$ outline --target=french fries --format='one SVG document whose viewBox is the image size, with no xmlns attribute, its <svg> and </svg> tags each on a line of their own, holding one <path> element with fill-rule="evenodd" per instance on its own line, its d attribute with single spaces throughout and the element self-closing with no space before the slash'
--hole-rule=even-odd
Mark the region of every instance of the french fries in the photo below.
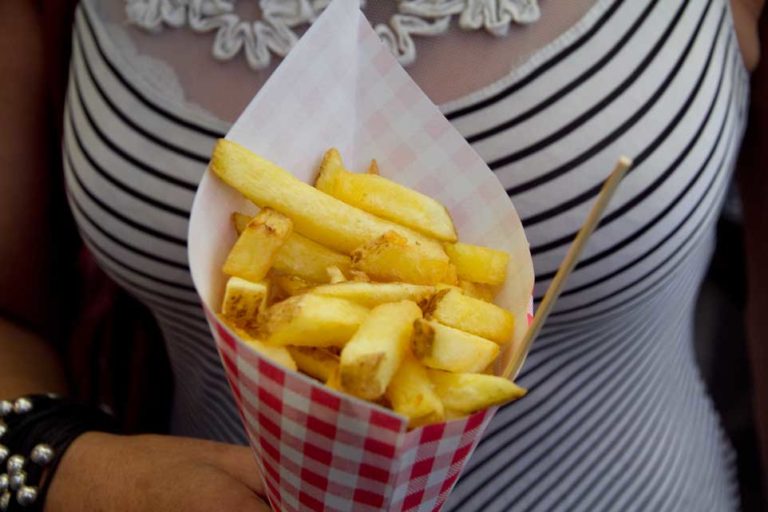
<svg viewBox="0 0 768 512">
<path fill-rule="evenodd" d="M 343 346 L 353 335 L 369 313 L 368 309 L 347 300 L 310 294 L 303 294 L 285 300 L 270 307 L 265 313 L 262 328 L 267 342 L 281 346 L 292 345 L 321 347 L 332 346 Z"/>
<path fill-rule="evenodd" d="M 254 337 L 249 333 L 242 329 L 235 328 L 234 330 L 243 341 L 257 352 L 276 363 L 294 371 L 298 369 L 296 364 L 288 350 L 284 347 L 273 346 L 262 341 Z"/>
<path fill-rule="evenodd" d="M 339 363 L 339 357 L 327 349 L 314 347 L 290 346 L 287 349 L 295 362 L 299 370 L 315 378 L 324 382 L 328 381 L 338 369 Z"/>
<path fill-rule="evenodd" d="M 310 291 L 314 294 L 346 299 L 366 307 L 371 308 L 385 303 L 409 300 L 419 303 L 430 298 L 435 292 L 435 288 L 431 286 L 418 285 L 406 283 L 384 283 L 347 281 L 342 283 L 318 286 Z"/>
<path fill-rule="evenodd" d="M 457 289 L 446 289 L 437 293 L 426 307 L 425 316 L 448 326 L 500 343 L 507 343 L 511 338 L 514 327 L 514 317 L 510 312 L 496 305 L 466 295 Z"/>
<path fill-rule="evenodd" d="M 326 194 L 299 180 L 285 170 L 234 142 L 222 139 L 215 146 L 210 165 L 211 170 L 226 183 L 236 189 L 248 199 L 260 207 L 274 209 L 292 219 L 295 231 L 329 248 L 348 254 L 365 243 L 389 231 L 395 231 L 411 241 L 427 245 L 439 252 L 444 252 L 438 243 L 407 228 L 377 217 Z"/>
<path fill-rule="evenodd" d="M 258 315 L 265 307 L 270 291 L 270 285 L 268 281 L 253 282 L 237 277 L 230 277 L 226 285 L 221 311 L 222 315 L 232 322 L 235 326 L 247 328 L 256 321 Z"/>
<path fill-rule="evenodd" d="M 378 164 L 374 165 L 377 173 L 356 174 L 345 170 L 340 153 L 334 148 L 327 151 L 324 157 L 316 183 L 318 189 L 349 204 L 382 218 L 390 220 L 439 240 L 452 242 L 457 239 L 456 231 L 447 209 L 443 205 L 431 198 L 378 175 Z"/>
<path fill-rule="evenodd" d="M 386 396 L 391 404 L 394 411 L 409 418 L 409 426 L 412 428 L 423 425 L 442 421 L 444 417 L 444 405 L 434 390 L 434 386 L 428 376 L 426 369 L 411 356 L 407 354 L 386 390 Z"/>
<path fill-rule="evenodd" d="M 453 244 L 445 244 L 445 250 L 451 261 L 456 267 L 458 278 L 471 282 L 492 285 L 500 285 L 506 280 L 507 268 L 509 261 L 509 255 L 505 252 L 485 247 L 457 242 Z"/>
<path fill-rule="evenodd" d="M 348 270 L 351 264 L 350 257 L 327 248 L 315 242 L 296 233 L 290 233 L 283 244 L 276 253 L 273 264 L 273 269 L 288 275 L 294 275 L 306 280 L 318 283 L 323 283 L 328 281 L 327 269 L 332 266 L 344 271 Z M 232 217 L 234 226 L 240 236 L 250 220 L 249 216 L 239 213 L 233 213 Z"/>
<path fill-rule="evenodd" d="M 223 267 L 223 272 L 228 275 L 242 278 L 254 282 L 262 280 L 270 269 L 274 261 L 278 250 L 282 247 L 292 230 L 292 223 L 290 219 L 283 215 L 270 209 L 264 209 L 248 223 L 227 257 Z"/>
<path fill-rule="evenodd" d="M 455 229 L 446 209 L 439 202 L 379 176 L 378 164 L 373 159 L 365 174 L 347 172 L 336 149 L 326 152 L 315 187 L 303 183 L 278 166 L 227 140 L 217 143 L 210 166 L 217 175 L 261 208 L 256 216 L 232 213 L 232 222 L 239 235 L 222 269 L 228 276 L 219 316 L 254 350 L 289 369 L 302 372 L 338 392 L 350 394 L 391 409 L 408 419 L 409 428 L 455 419 L 481 409 L 521 397 L 526 392 L 505 379 L 491 375 L 495 360 L 514 332 L 514 316 L 492 302 L 507 277 L 508 255 L 495 249 L 457 242 Z"/>
<path fill-rule="evenodd" d="M 373 309 L 349 342 L 342 349 L 340 360 L 340 373 L 342 388 L 349 393 L 368 400 L 376 400 L 382 396 L 403 359 L 413 330 L 413 322 L 422 316 L 421 310 L 413 301 L 400 302 L 383 304 Z"/>
<path fill-rule="evenodd" d="M 520 398 L 525 395 L 526 390 L 516 385 L 507 379 L 497 376 L 472 373 L 453 373 L 436 370 L 428 370 L 429 376 L 434 385 L 434 390 L 441 400 L 446 410 L 456 411 L 467 414 Z"/>
<path fill-rule="evenodd" d="M 414 331 L 411 341 L 411 351 L 426 367 L 460 373 L 469 372 L 482 372 L 495 360 L 499 353 L 500 349 L 498 344 L 475 335 L 460 330 L 445 326 L 437 322 L 420 319 L 414 323 Z"/>
<path fill-rule="evenodd" d="M 381 281 L 395 281 L 429 285 L 441 283 L 456 284 L 456 277 L 446 253 L 435 252 L 424 246 L 411 242 L 396 232 L 390 231 L 355 250 L 352 254 L 352 265 L 354 269 L 364 271 L 368 276 Z"/>
</svg>

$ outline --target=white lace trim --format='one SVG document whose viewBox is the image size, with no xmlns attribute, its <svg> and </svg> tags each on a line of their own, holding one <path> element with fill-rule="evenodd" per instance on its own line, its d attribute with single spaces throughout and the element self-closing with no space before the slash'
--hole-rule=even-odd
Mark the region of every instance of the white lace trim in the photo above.
<svg viewBox="0 0 768 512">
<path fill-rule="evenodd" d="M 126 0 L 126 12 L 129 22 L 149 31 L 158 32 L 165 26 L 177 28 L 188 26 L 191 30 L 201 33 L 216 31 L 213 47 L 213 56 L 220 60 L 229 60 L 244 51 L 249 66 L 255 70 L 263 69 L 271 63 L 272 56 L 285 57 L 298 39 L 297 28 L 312 23 L 331 0 L 258 0 L 262 15 L 259 20 L 243 20 L 234 11 L 234 0 Z M 539 19 L 540 12 L 537 0 L 377 0 L 397 2 L 397 13 L 392 15 L 388 23 L 376 25 L 375 30 L 403 65 L 411 64 L 416 59 L 416 46 L 412 36 L 436 36 L 446 32 L 454 18 L 458 17 L 458 26 L 465 30 L 484 30 L 498 37 L 506 35 L 512 23 L 529 24 Z M 362 7 L 366 0 L 360 0 Z"/>
</svg>

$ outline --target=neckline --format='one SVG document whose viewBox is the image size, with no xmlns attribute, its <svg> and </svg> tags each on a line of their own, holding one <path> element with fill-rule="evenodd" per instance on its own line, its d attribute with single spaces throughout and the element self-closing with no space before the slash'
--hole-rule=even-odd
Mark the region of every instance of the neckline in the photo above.
<svg viewBox="0 0 768 512">
<path fill-rule="evenodd" d="M 559 52 L 577 39 L 594 25 L 608 9 L 621 0 L 597 0 L 594 4 L 572 25 L 554 39 L 532 53 L 519 65 L 514 67 L 504 76 L 477 90 L 453 100 L 436 105 L 444 113 L 462 109 L 489 98 L 534 72 Z M 225 133 L 233 123 L 222 119 L 203 107 L 192 108 L 192 103 L 167 96 L 156 90 L 121 52 L 110 35 L 105 25 L 94 11 L 93 0 L 83 0 L 84 12 L 106 54 L 121 69 L 127 70 L 126 77 L 140 92 L 178 116 L 198 123 L 207 128 Z"/>
</svg>

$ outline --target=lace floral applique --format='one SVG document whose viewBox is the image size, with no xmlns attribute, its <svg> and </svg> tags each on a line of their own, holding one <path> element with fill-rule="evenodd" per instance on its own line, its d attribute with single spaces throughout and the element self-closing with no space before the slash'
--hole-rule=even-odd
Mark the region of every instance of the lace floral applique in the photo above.
<svg viewBox="0 0 768 512">
<path fill-rule="evenodd" d="M 177 28 L 187 26 L 193 31 L 203 33 L 216 31 L 212 53 L 218 60 L 230 60 L 243 50 L 249 66 L 254 69 L 263 69 L 271 63 L 272 56 L 285 57 L 298 39 L 296 28 L 312 23 L 331 0 L 259 0 L 262 17 L 257 20 L 243 20 L 234 10 L 234 0 L 126 0 L 126 14 L 130 22 L 151 32 L 158 32 L 165 26 Z M 512 23 L 527 24 L 537 21 L 540 16 L 537 0 L 378 0 L 397 2 L 397 11 L 386 24 L 379 24 L 374 28 L 404 66 L 411 63 L 416 59 L 416 45 L 413 36 L 434 36 L 446 33 L 454 18 L 458 16 L 458 25 L 465 30 L 483 30 L 500 37 L 507 34 Z M 361 0 L 362 7 L 366 0 Z"/>
</svg>

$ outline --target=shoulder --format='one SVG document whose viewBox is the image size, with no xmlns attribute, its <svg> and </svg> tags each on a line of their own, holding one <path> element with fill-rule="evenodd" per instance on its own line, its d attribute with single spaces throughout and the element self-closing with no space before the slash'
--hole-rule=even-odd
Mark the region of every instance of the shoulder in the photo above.
<svg viewBox="0 0 768 512">
<path fill-rule="evenodd" d="M 748 69 L 753 70 L 758 64 L 760 57 L 760 50 L 759 27 L 760 15 L 764 6 L 765 0 L 730 0 L 734 19 L 734 23 L 740 47 L 745 64 Z"/>
</svg>

